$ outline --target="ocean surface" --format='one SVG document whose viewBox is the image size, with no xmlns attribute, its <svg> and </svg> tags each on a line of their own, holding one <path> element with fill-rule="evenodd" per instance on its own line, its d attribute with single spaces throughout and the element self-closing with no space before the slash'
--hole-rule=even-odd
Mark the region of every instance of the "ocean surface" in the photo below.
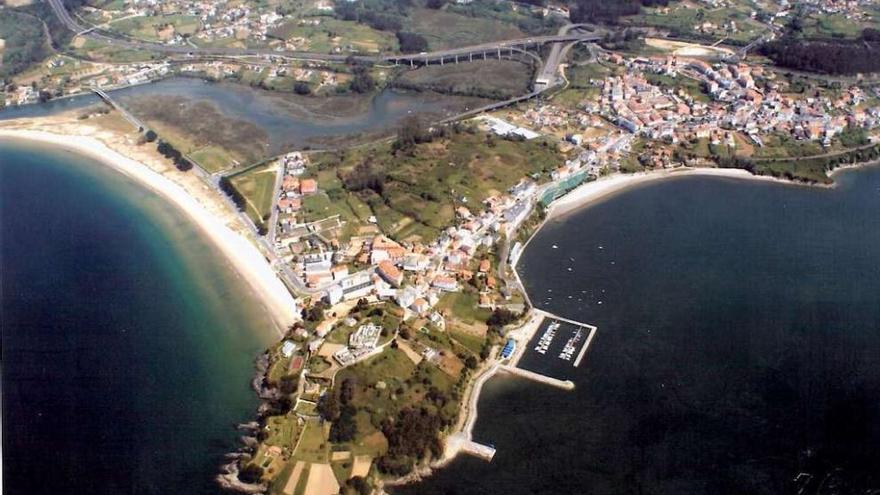
<svg viewBox="0 0 880 495">
<path fill-rule="evenodd" d="M 520 365 L 576 382 L 572 393 L 508 377 L 490 379 L 480 400 L 475 438 L 499 449 L 492 463 L 464 456 L 423 483 L 394 492 L 414 494 L 866 494 L 880 489 L 880 168 L 846 171 L 834 176 L 840 187 L 821 189 L 714 178 L 682 177 L 629 190 L 604 202 L 549 223 L 527 248 L 519 268 L 534 304 L 555 314 L 599 326 L 597 334 L 578 369 L 551 352 L 541 355 L 530 349 Z"/>
<path fill-rule="evenodd" d="M 253 419 L 257 399 L 249 387 L 255 356 L 278 335 L 243 282 L 190 222 L 154 195 L 105 166 L 68 152 L 0 139 L 0 246 L 2 353 L 2 408 L 3 492 L 11 494 L 83 494 L 218 493 L 213 478 L 225 454 L 239 445 L 235 424 Z"/>
</svg>

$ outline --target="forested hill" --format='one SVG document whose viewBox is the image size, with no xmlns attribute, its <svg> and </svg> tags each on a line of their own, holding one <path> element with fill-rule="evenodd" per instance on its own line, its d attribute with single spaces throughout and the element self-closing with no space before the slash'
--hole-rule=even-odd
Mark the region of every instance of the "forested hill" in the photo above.
<svg viewBox="0 0 880 495">
<path fill-rule="evenodd" d="M 880 72 L 880 33 L 872 29 L 866 29 L 861 38 L 856 40 L 829 39 L 825 40 L 806 40 L 793 37 L 789 37 L 763 44 L 759 53 L 772 59 L 776 65 L 788 68 L 834 75 L 852 75 L 860 73 Z"/>
<path fill-rule="evenodd" d="M 609 23 L 616 23 L 619 17 L 639 14 L 642 7 L 665 6 L 675 0 L 572 0 L 569 2 L 570 8 L 570 20 L 575 23 L 584 22 Z"/>
</svg>

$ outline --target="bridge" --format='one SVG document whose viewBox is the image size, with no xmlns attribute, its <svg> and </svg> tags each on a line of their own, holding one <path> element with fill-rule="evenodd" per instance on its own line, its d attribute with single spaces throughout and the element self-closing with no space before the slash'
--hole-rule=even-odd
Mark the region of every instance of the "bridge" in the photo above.
<svg viewBox="0 0 880 495">
<path fill-rule="evenodd" d="M 385 56 L 378 59 L 381 61 L 397 65 L 404 65 L 417 66 L 434 64 L 456 63 L 463 61 L 484 60 L 491 57 L 500 59 L 504 56 L 512 56 L 516 53 L 524 53 L 531 56 L 529 49 L 539 48 L 545 45 L 551 44 L 555 46 L 562 43 L 571 42 L 594 42 L 599 41 L 604 37 L 597 33 L 568 32 L 581 25 L 570 25 L 564 27 L 559 34 L 553 35 L 537 36 L 530 38 L 506 40 L 431 52 L 424 52 L 416 54 Z M 554 60 L 553 65 L 557 64 Z"/>
<path fill-rule="evenodd" d="M 148 128 L 146 124 L 139 119 L 117 102 L 111 98 L 111 96 L 100 88 L 92 88 L 92 90 L 98 97 L 120 113 L 125 119 L 138 129 L 139 132 L 145 132 Z"/>
</svg>

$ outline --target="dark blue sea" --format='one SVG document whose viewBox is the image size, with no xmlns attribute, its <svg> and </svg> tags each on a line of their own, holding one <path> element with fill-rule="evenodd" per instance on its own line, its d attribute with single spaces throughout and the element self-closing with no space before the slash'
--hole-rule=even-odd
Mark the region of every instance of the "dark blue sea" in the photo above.
<svg viewBox="0 0 880 495">
<path fill-rule="evenodd" d="M 481 398 L 474 439 L 495 445 L 497 453 L 492 463 L 461 457 L 427 481 L 394 493 L 421 494 L 866 494 L 880 491 L 880 167 L 836 174 L 837 188 L 822 189 L 718 178 L 682 177 L 629 190 L 601 203 L 549 223 L 529 245 L 519 267 L 533 303 L 549 312 L 598 326 L 598 333 L 578 369 L 553 354 L 527 353 L 522 366 L 575 381 L 576 390 L 567 392 L 512 378 L 491 379 Z"/>
<path fill-rule="evenodd" d="M 192 224 L 154 195 L 103 165 L 68 152 L 9 141 L 0 141 L 0 246 L 2 353 L 2 410 L 3 492 L 10 494 L 86 494 L 217 493 L 213 478 L 226 453 L 239 446 L 235 424 L 253 419 L 257 401 L 249 386 L 255 356 L 276 336 L 276 330 L 260 310 L 260 306 L 214 248 L 207 243 Z"/>
</svg>

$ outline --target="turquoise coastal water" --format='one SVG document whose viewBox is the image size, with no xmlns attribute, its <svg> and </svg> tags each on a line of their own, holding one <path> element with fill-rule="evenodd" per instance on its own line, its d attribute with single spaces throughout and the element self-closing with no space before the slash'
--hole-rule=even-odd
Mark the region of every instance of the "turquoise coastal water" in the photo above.
<svg viewBox="0 0 880 495">
<path fill-rule="evenodd" d="M 79 493 L 102 494 L 143 493 L 217 493 L 213 480 L 224 454 L 240 446 L 235 424 L 253 419 L 257 399 L 249 387 L 254 357 L 278 335 L 256 300 L 218 253 L 183 216 L 161 199 L 105 166 L 68 152 L 12 141 L 0 141 L 0 259 L 2 267 L 3 492 L 10 493 Z"/>
<path fill-rule="evenodd" d="M 474 437 L 498 448 L 493 463 L 462 457 L 424 482 L 394 492 L 418 494 L 866 494 L 880 488 L 880 167 L 836 174 L 837 189 L 822 189 L 713 178 L 682 177 L 629 190 L 601 203 L 549 223 L 524 252 L 519 270 L 535 305 L 559 315 L 597 325 L 599 329 L 584 362 L 576 369 L 553 354 L 527 353 L 520 365 L 575 381 L 573 393 L 508 378 L 491 379 L 481 397 Z"/>
</svg>

